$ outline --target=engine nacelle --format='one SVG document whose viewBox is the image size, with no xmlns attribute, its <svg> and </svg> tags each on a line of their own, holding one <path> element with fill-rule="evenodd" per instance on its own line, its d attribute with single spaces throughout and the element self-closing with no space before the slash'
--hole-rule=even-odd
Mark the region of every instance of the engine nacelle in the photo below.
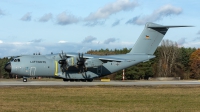
<svg viewBox="0 0 200 112">
<path fill-rule="evenodd" d="M 59 60 L 58 63 L 61 64 L 66 64 L 66 60 Z"/>
<path fill-rule="evenodd" d="M 96 58 L 90 58 L 92 59 L 87 59 L 85 62 L 85 67 L 88 68 L 101 66 L 103 63 L 102 61 Z"/>
</svg>

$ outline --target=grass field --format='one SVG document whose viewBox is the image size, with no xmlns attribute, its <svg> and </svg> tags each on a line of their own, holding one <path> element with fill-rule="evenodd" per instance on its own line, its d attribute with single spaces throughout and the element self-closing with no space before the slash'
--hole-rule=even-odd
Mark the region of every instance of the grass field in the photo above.
<svg viewBox="0 0 200 112">
<path fill-rule="evenodd" d="M 173 86 L 164 86 L 142 87 L 121 87 L 105 86 L 83 87 L 68 87 L 60 86 L 50 87 L 40 86 L 42 87 L 34 86 L 30 86 L 28 87 L 0 87 L 0 111 L 5 112 L 16 111 L 20 112 L 27 111 L 36 112 L 34 111 L 40 112 L 53 111 L 51 112 L 58 111 L 73 111 L 89 112 L 87 111 L 96 112 L 100 112 L 104 111 L 109 112 L 126 112 L 131 111 L 129 112 L 136 111 L 142 112 L 149 111 L 165 111 L 169 112 L 174 111 L 182 112 L 183 111 L 187 112 L 194 111 L 200 111 L 200 87 L 198 86 L 179 87 Z"/>
</svg>

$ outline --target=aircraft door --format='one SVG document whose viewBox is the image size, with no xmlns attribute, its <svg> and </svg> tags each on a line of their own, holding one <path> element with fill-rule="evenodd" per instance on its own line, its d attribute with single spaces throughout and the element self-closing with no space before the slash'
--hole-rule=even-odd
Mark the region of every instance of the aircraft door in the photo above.
<svg viewBox="0 0 200 112">
<path fill-rule="evenodd" d="M 101 75 L 102 73 L 102 66 L 98 66 L 97 69 L 97 74 Z"/>
<path fill-rule="evenodd" d="M 36 68 L 37 67 L 31 67 L 30 70 L 30 76 L 35 76 Z"/>
</svg>

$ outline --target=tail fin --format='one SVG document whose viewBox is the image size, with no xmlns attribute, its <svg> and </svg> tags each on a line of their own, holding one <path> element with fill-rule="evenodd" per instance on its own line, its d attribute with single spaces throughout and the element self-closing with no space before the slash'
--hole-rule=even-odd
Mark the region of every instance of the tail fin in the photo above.
<svg viewBox="0 0 200 112">
<path fill-rule="evenodd" d="M 191 27 L 189 26 L 165 26 L 153 23 L 146 23 L 145 27 L 143 31 L 137 40 L 131 51 L 130 50 L 129 54 L 154 54 L 155 51 L 157 47 L 161 41 L 168 30 L 169 28 L 180 27 Z"/>
</svg>

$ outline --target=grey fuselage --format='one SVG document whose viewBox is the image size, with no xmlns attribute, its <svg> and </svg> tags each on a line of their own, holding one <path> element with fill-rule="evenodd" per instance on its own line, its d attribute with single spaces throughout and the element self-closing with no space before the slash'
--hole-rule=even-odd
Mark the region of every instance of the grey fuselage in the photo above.
<svg viewBox="0 0 200 112">
<path fill-rule="evenodd" d="M 99 57 L 110 58 L 108 57 L 124 58 L 128 60 L 126 61 L 117 62 L 115 61 L 108 61 L 104 63 L 100 66 L 87 68 L 87 71 L 83 72 L 80 72 L 79 68 L 78 68 L 74 66 L 69 67 L 64 73 L 61 71 L 60 64 L 57 62 L 62 59 L 59 56 L 59 54 L 54 54 L 50 55 L 31 55 L 21 56 L 12 60 L 10 63 L 11 63 L 11 73 L 14 74 L 27 77 L 36 77 L 40 76 L 45 77 L 60 77 L 66 79 L 92 79 L 96 77 L 99 77 L 111 74 L 115 72 L 131 66 L 141 62 L 146 61 L 150 59 L 156 57 L 153 55 L 133 54 L 113 55 L 101 56 L 86 54 L 84 54 L 84 56 L 91 57 Z M 77 54 L 73 53 L 74 56 L 78 55 L 78 52 Z"/>
</svg>

